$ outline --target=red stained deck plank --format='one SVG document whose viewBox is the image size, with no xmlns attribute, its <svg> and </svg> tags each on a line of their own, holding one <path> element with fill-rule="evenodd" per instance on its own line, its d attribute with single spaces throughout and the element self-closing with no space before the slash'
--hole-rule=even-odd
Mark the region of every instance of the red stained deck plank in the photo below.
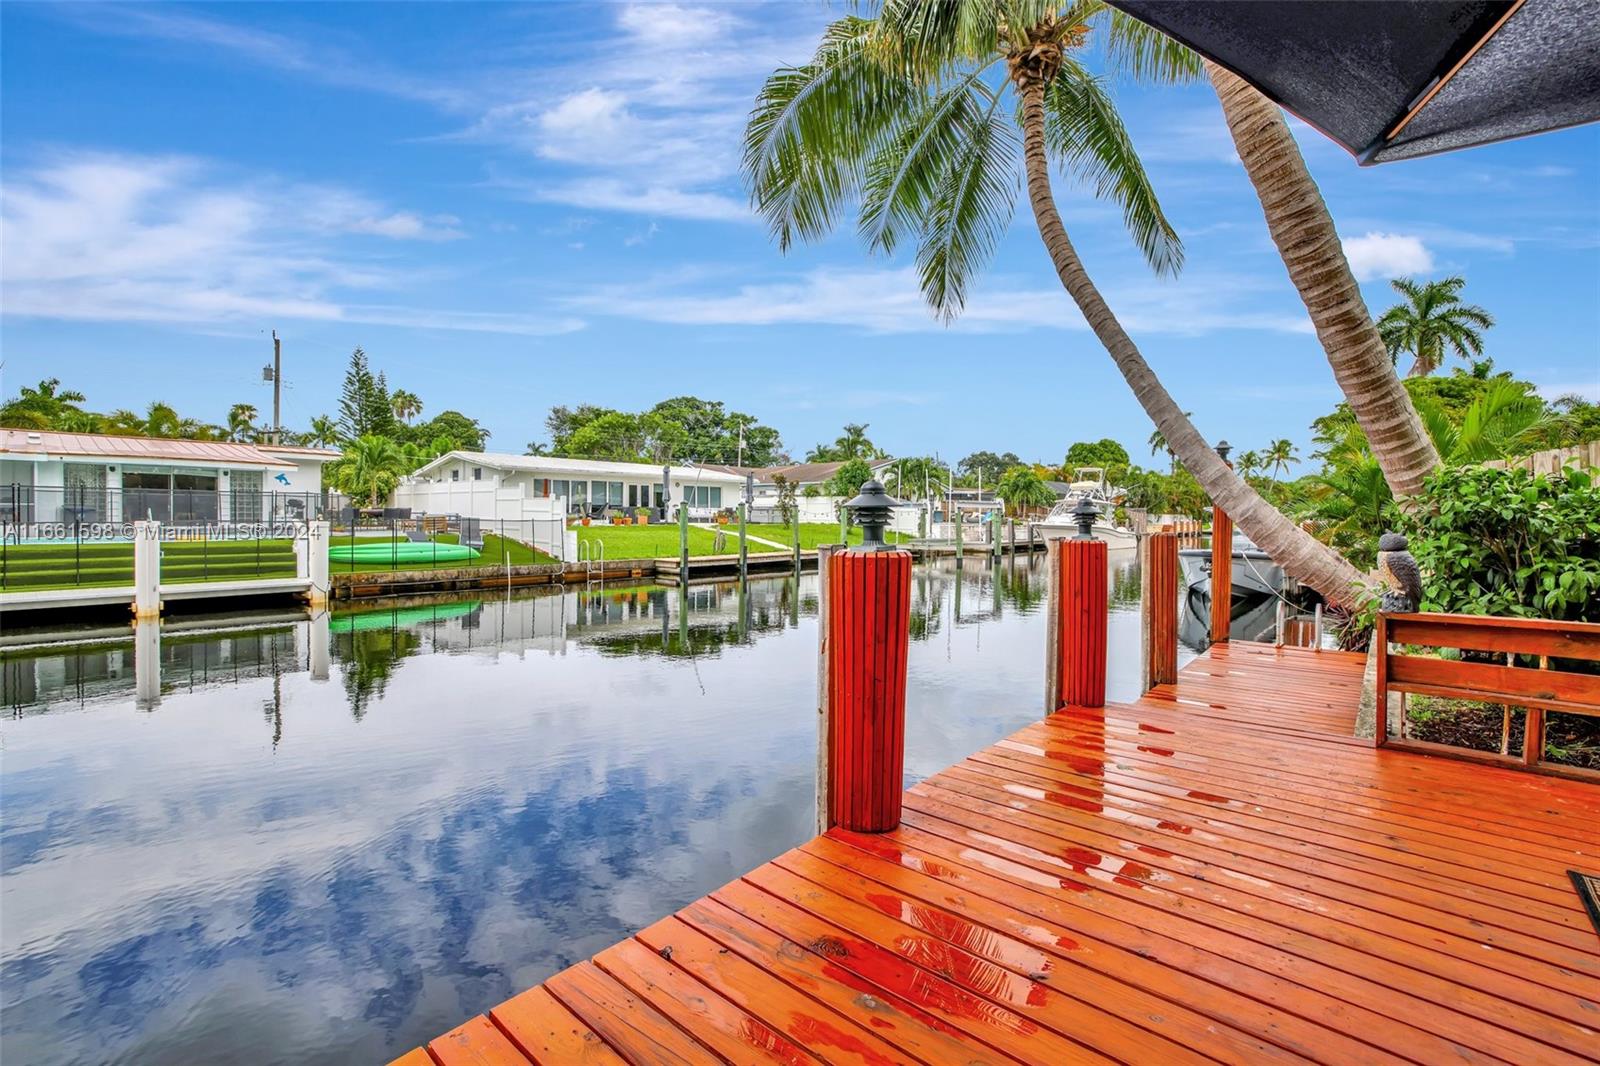
<svg viewBox="0 0 1600 1066">
<path fill-rule="evenodd" d="M 1375 749 L 1352 736 L 1364 657 L 1236 642 L 1214 648 L 1143 699 L 1097 711 L 1078 707 L 1025 728 L 910 790 L 903 826 L 887 834 L 832 833 L 808 843 L 399 1060 L 397 1065 L 732 1062 L 789 1066 L 1115 1061 L 1600 1063 L 1600 942 L 1564 880 L 1566 868 L 1600 868 L 1600 786 L 1405 752 Z"/>
</svg>

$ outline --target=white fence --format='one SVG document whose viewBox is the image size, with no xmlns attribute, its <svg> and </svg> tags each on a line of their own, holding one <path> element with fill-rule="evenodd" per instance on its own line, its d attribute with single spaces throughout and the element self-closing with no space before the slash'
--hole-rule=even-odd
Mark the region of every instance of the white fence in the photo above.
<svg viewBox="0 0 1600 1066">
<path fill-rule="evenodd" d="M 497 481 L 404 482 L 395 489 L 389 506 L 411 509 L 414 514 L 447 514 L 479 519 L 489 529 L 525 542 L 561 560 L 576 559 L 576 536 L 566 529 L 563 499 L 551 497 L 527 497 L 520 486 L 503 486 Z"/>
</svg>

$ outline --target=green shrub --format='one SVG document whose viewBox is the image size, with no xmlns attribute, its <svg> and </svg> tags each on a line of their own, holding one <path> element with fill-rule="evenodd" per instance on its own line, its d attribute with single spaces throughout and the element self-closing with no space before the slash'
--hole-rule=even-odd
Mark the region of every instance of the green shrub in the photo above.
<svg viewBox="0 0 1600 1066">
<path fill-rule="evenodd" d="M 1405 520 L 1412 550 L 1423 572 L 1424 609 L 1454 613 L 1533 617 L 1572 621 L 1600 622 L 1600 490 L 1589 473 L 1571 467 L 1561 476 L 1534 475 L 1525 470 L 1478 467 L 1443 468 L 1429 478 L 1421 506 Z"/>
</svg>

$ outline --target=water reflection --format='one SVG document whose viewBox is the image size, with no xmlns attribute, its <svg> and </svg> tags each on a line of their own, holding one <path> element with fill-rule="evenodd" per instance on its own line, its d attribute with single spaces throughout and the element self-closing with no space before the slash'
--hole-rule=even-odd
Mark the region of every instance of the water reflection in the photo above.
<svg viewBox="0 0 1600 1066">
<path fill-rule="evenodd" d="M 119 630 L 44 635 L 60 643 L 2 650 L 5 821 L 0 828 L 0 1058 L 8 1062 L 334 1062 L 382 1060 L 619 939 L 811 835 L 817 588 L 813 575 L 737 584 L 607 587 L 505 597 L 437 597 L 321 614 L 196 620 Z M 912 595 L 907 781 L 915 781 L 1038 717 L 1044 633 L 1042 560 L 983 567 L 919 566 Z M 1137 575 L 1117 568 L 1111 622 L 1112 698 L 1137 692 Z"/>
</svg>

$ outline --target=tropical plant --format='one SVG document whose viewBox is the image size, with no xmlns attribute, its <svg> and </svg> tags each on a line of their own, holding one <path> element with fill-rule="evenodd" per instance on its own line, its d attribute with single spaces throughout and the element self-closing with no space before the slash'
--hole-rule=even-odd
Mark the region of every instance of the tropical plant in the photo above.
<svg viewBox="0 0 1600 1066">
<path fill-rule="evenodd" d="M 23 386 L 18 396 L 0 406 L 0 425 L 11 427 L 43 430 L 63 428 L 59 424 L 63 417 L 79 410 L 77 406 L 85 401 L 85 394 L 71 389 L 61 389 L 60 378 L 42 379 L 36 387 Z"/>
<path fill-rule="evenodd" d="M 1010 514 L 1019 515 L 1028 509 L 1047 507 L 1055 502 L 1055 494 L 1031 467 L 1018 465 L 1004 472 L 998 480 L 995 491 Z"/>
<path fill-rule="evenodd" d="M 1393 362 L 1363 300 L 1328 208 L 1279 109 L 1243 80 L 1213 63 L 1205 65 L 1220 102 L 1237 152 L 1261 202 L 1269 232 L 1307 311 L 1337 382 L 1368 439 L 1390 485 L 1403 503 L 1415 496 L 1439 462 L 1409 396 L 1394 374 Z"/>
<path fill-rule="evenodd" d="M 399 444 L 387 437 L 369 434 L 352 441 L 340 460 L 332 465 L 331 481 L 335 488 L 351 497 L 359 505 L 376 505 L 387 499 L 399 481 L 409 470 L 407 455 Z"/>
<path fill-rule="evenodd" d="M 421 400 L 413 393 L 402 389 L 396 389 L 389 396 L 390 406 L 395 418 L 408 425 L 414 417 L 420 414 L 423 408 Z"/>
<path fill-rule="evenodd" d="M 1390 284 L 1405 299 L 1384 312 L 1377 322 L 1378 331 L 1392 360 L 1397 360 L 1402 351 L 1413 358 L 1407 377 L 1427 376 L 1442 365 L 1446 354 L 1453 354 L 1469 362 L 1482 353 L 1482 331 L 1493 326 L 1493 317 L 1481 307 L 1464 303 L 1458 294 L 1465 283 L 1463 277 L 1453 276 L 1420 284 L 1408 278 L 1393 279 Z"/>
<path fill-rule="evenodd" d="M 786 526 L 791 525 L 797 519 L 796 483 L 781 474 L 774 474 L 773 479 L 773 484 L 776 490 L 777 504 L 781 522 Z"/>
<path fill-rule="evenodd" d="M 1239 455 L 1236 460 L 1236 468 L 1241 478 L 1249 479 L 1257 471 L 1264 468 L 1264 462 L 1261 454 L 1253 450 L 1247 450 Z"/>
<path fill-rule="evenodd" d="M 227 420 L 228 438 L 234 441 L 253 441 L 259 432 L 255 424 L 259 416 L 257 408 L 253 405 L 246 403 L 237 403 L 228 410 Z"/>
<path fill-rule="evenodd" d="M 829 462 L 856 459 L 877 459 L 887 457 L 887 453 L 876 447 L 866 435 L 868 424 L 847 424 L 842 434 L 831 444 L 820 444 L 808 451 L 806 462 Z"/>
<path fill-rule="evenodd" d="M 321 448 L 332 448 L 337 446 L 341 439 L 337 422 L 328 415 L 318 415 L 311 419 L 309 432 L 305 435 L 304 439 L 307 446 Z"/>
<path fill-rule="evenodd" d="M 1081 466 L 1096 466 L 1104 468 L 1125 467 L 1132 461 L 1129 454 L 1119 442 L 1109 438 L 1103 438 L 1094 442 L 1081 441 L 1073 443 L 1066 452 L 1061 470 L 1062 475 L 1070 479 L 1074 468 Z"/>
<path fill-rule="evenodd" d="M 1264 467 L 1272 470 L 1272 481 L 1276 484 L 1282 473 L 1286 472 L 1289 465 L 1298 461 L 1299 457 L 1296 447 L 1288 438 L 1274 440 L 1268 445 L 1262 458 Z"/>
<path fill-rule="evenodd" d="M 1156 428 L 1149 436 L 1148 441 L 1152 456 L 1165 452 L 1169 459 L 1169 473 L 1176 473 L 1176 454 L 1174 450 L 1168 443 L 1165 436 L 1160 428 Z M 1187 420 L 1193 417 L 1193 411 L 1185 411 L 1182 416 Z"/>
<path fill-rule="evenodd" d="M 853 458 L 846 461 L 824 485 L 824 494 L 841 499 L 852 498 L 860 492 L 861 486 L 872 477 L 871 469 L 862 458 Z"/>
<path fill-rule="evenodd" d="M 1424 609 L 1460 613 L 1538 617 L 1600 623 L 1600 490 L 1589 473 L 1568 467 L 1563 476 L 1534 475 L 1522 469 L 1444 468 L 1428 482 L 1427 505 L 1408 517 L 1409 545 L 1423 572 Z"/>
</svg>

